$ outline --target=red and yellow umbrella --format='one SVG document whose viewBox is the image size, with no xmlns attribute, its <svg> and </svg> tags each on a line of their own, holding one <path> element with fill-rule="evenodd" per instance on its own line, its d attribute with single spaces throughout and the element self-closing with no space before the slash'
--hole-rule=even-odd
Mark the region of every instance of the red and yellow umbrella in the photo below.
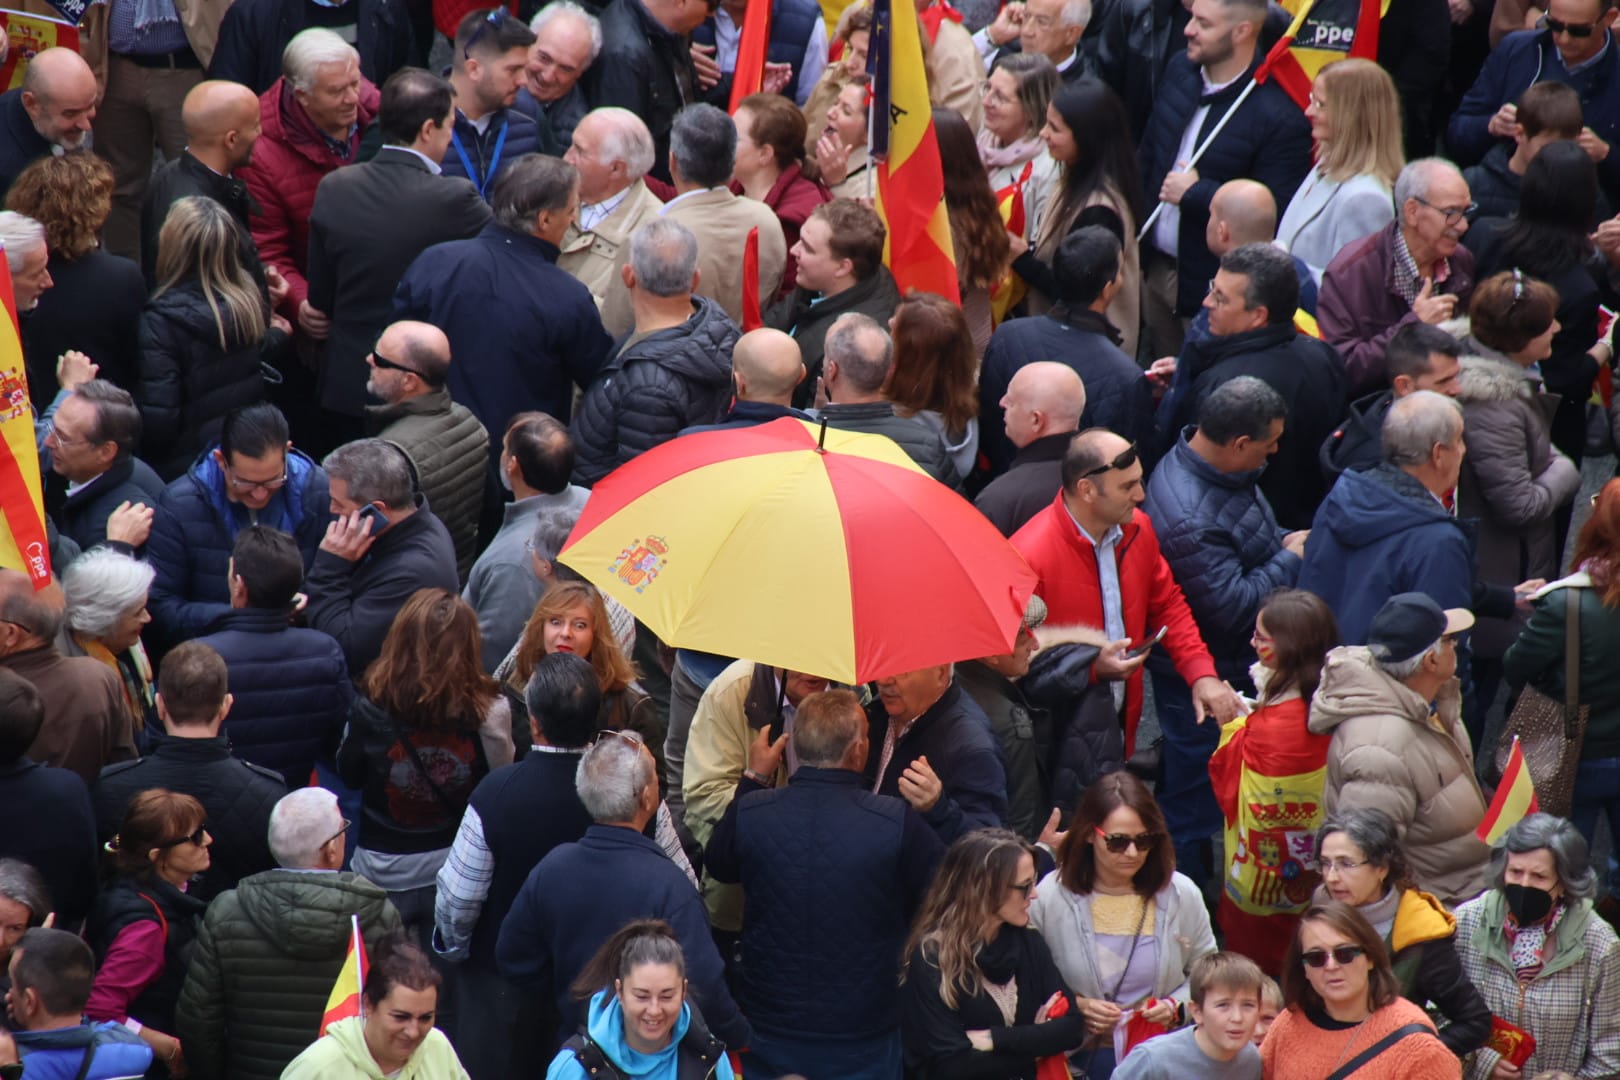
<svg viewBox="0 0 1620 1080">
<path fill-rule="evenodd" d="M 1010 652 L 1036 578 L 1019 554 L 971 504 L 921 471 L 893 441 L 881 436 L 827 430 L 806 422 L 786 418 L 756 427 L 699 433 L 675 439 L 629 462 L 598 483 L 559 558 L 626 606 L 666 643 L 804 671 L 852 684 L 937 664 Z"/>
</svg>

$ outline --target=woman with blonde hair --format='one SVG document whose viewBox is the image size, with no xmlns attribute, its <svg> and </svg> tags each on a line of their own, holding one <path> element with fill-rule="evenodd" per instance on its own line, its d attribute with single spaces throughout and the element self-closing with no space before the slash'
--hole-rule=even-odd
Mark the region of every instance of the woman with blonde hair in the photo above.
<svg viewBox="0 0 1620 1080">
<path fill-rule="evenodd" d="M 427 950 L 434 923 L 435 878 L 450 850 L 474 787 L 489 772 L 513 760 L 509 706 L 496 681 L 483 672 L 477 614 L 455 594 L 436 588 L 415 591 L 397 614 L 377 659 L 365 671 L 337 757 L 337 769 L 345 784 L 361 790 L 362 806 L 353 869 L 387 890 L 404 924 Z"/>
<path fill-rule="evenodd" d="M 851 4 L 840 17 L 834 35 L 835 43 L 842 43 L 842 52 L 838 60 L 827 64 L 801 110 L 806 122 L 805 149 L 806 155 L 814 155 L 824 128 L 826 116 L 843 89 L 852 79 L 865 75 L 872 22 L 871 8 L 863 4 Z"/>
<path fill-rule="evenodd" d="M 819 124 L 813 121 L 811 127 L 820 131 L 814 149 L 815 164 L 822 180 L 834 198 L 863 198 L 869 196 L 868 183 L 875 185 L 875 174 L 868 175 L 871 164 L 867 153 L 869 117 L 867 99 L 870 89 L 870 78 L 863 73 L 852 76 L 844 83 Z"/>
<path fill-rule="evenodd" d="M 1029 921 L 1037 883 L 1034 848 L 1008 829 L 986 829 L 965 834 L 949 848 L 923 901 L 908 942 L 901 972 L 901 1029 L 907 1073 L 923 1080 L 952 1076 L 994 1076 L 1008 1080 L 1034 1080 L 1038 1059 L 1068 1053 L 1085 1039 L 1085 1020 L 1042 938 Z"/>
<path fill-rule="evenodd" d="M 1356 58 L 1328 63 L 1317 75 L 1306 112 L 1318 147 L 1318 165 L 1301 185 L 1283 213 L 1277 231 L 1277 242 L 1308 265 L 1319 286 L 1328 263 L 1343 247 L 1388 225 L 1394 219 L 1393 186 L 1404 164 L 1400 111 L 1396 88 L 1389 74 L 1374 61 Z"/>
<path fill-rule="evenodd" d="M 141 311 L 147 300 L 147 285 L 137 262 L 101 250 L 98 237 L 110 213 L 115 177 L 104 159 L 92 153 L 42 157 L 22 172 L 5 197 L 6 208 L 30 217 L 45 227 L 52 287 L 41 294 L 38 303 L 21 328 L 32 398 L 43 408 L 57 392 L 55 360 L 72 349 L 90 356 L 99 367 L 99 376 L 124 388 L 134 385 L 138 364 L 137 338 Z"/>
<path fill-rule="evenodd" d="M 228 210 L 212 199 L 195 196 L 179 199 L 171 208 L 159 235 L 156 290 L 141 316 L 139 378 L 135 391 L 145 430 L 143 455 L 166 481 L 181 475 L 201 451 L 217 440 L 224 416 L 232 409 L 264 400 L 267 375 L 279 383 L 279 377 L 262 360 L 288 340 L 285 321 L 272 317 L 266 299 L 241 259 L 237 227 Z"/>
</svg>

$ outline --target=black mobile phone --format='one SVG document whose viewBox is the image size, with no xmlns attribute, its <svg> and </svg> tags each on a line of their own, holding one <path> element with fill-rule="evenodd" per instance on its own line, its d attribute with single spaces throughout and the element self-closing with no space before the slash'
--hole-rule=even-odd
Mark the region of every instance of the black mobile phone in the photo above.
<svg viewBox="0 0 1620 1080">
<path fill-rule="evenodd" d="M 1147 653 L 1166 636 L 1168 628 L 1166 624 L 1160 627 L 1158 631 L 1150 638 L 1140 644 L 1127 650 L 1124 654 L 1124 659 L 1134 659 Z"/>
<path fill-rule="evenodd" d="M 371 524 L 369 535 L 375 536 L 388 526 L 388 522 L 384 514 L 373 504 L 367 504 L 359 509 L 358 516 L 359 521 L 369 520 Z"/>
</svg>

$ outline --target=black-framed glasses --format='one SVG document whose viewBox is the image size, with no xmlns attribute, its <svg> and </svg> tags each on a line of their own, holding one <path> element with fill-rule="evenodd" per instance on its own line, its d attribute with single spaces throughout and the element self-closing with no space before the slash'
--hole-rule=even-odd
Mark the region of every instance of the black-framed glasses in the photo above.
<svg viewBox="0 0 1620 1080">
<path fill-rule="evenodd" d="M 288 475 L 285 465 L 280 476 L 269 480 L 259 481 L 243 479 L 236 476 L 234 470 L 228 464 L 223 467 L 227 481 L 234 490 L 244 492 L 261 489 L 267 492 L 273 492 L 283 487 L 287 483 Z"/>
<path fill-rule="evenodd" d="M 1105 833 L 1098 827 L 1093 828 L 1098 838 L 1102 839 L 1108 851 L 1114 854 L 1123 854 L 1133 845 L 1139 853 L 1146 854 L 1155 847 L 1159 839 L 1158 834 L 1152 833 L 1131 834 Z"/>
<path fill-rule="evenodd" d="M 372 364 L 377 368 L 387 370 L 394 370 L 413 375 L 425 383 L 436 384 L 438 380 L 433 379 L 416 369 L 405 365 L 389 358 L 374 347 L 370 354 Z"/>
<path fill-rule="evenodd" d="M 1424 206 L 1433 209 L 1442 214 L 1447 225 L 1454 225 L 1463 219 L 1477 212 L 1479 208 L 1477 203 L 1470 203 L 1464 207 L 1441 207 L 1429 202 L 1423 198 L 1414 196 L 1415 200 Z"/>
<path fill-rule="evenodd" d="M 186 844 L 191 844 L 199 847 L 203 846 L 207 835 L 207 828 L 206 823 L 202 823 L 190 834 L 173 840 L 167 841 L 159 845 L 159 849 L 167 849 L 176 847 Z"/>
<path fill-rule="evenodd" d="M 1027 899 L 1032 891 L 1036 887 L 1037 881 L 1033 878 L 1026 882 L 1017 882 L 1010 884 L 1009 889 L 1017 892 Z"/>
<path fill-rule="evenodd" d="M 1366 952 L 1362 947 L 1354 945 L 1342 945 L 1329 949 L 1314 949 L 1301 952 L 1301 960 L 1306 966 L 1319 969 L 1325 967 L 1330 956 L 1337 966 L 1346 966 Z"/>
<path fill-rule="evenodd" d="M 1133 441 L 1126 449 L 1110 461 L 1082 473 L 1078 479 L 1087 479 L 1112 470 L 1128 468 L 1138 460 L 1138 448 Z"/>
<path fill-rule="evenodd" d="M 339 831 L 328 838 L 321 846 L 323 847 L 341 838 L 345 838 L 353 823 L 350 819 L 342 818 L 342 827 Z"/>
<path fill-rule="evenodd" d="M 1594 23 L 1571 24 L 1547 15 L 1542 15 L 1538 21 L 1538 28 L 1544 28 L 1555 34 L 1566 34 L 1571 37 L 1583 39 L 1591 36 L 1598 29 Z"/>
<path fill-rule="evenodd" d="M 506 13 L 503 8 L 497 7 L 490 10 L 484 19 L 480 22 L 468 39 L 463 49 L 463 60 L 471 59 L 471 50 L 480 40 L 486 31 L 499 26 Z"/>
</svg>

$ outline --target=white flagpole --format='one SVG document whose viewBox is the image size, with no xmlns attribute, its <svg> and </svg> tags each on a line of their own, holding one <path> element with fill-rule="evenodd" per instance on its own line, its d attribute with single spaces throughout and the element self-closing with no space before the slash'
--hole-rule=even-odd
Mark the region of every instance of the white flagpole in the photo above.
<svg viewBox="0 0 1620 1080">
<path fill-rule="evenodd" d="M 1196 149 L 1187 163 L 1184 170 L 1194 168 L 1203 155 L 1218 136 L 1231 118 L 1259 83 L 1252 77 L 1248 84 L 1230 106 L 1215 127 Z M 1137 238 L 1140 243 L 1151 229 L 1167 204 L 1161 200 L 1140 229 Z"/>
</svg>

